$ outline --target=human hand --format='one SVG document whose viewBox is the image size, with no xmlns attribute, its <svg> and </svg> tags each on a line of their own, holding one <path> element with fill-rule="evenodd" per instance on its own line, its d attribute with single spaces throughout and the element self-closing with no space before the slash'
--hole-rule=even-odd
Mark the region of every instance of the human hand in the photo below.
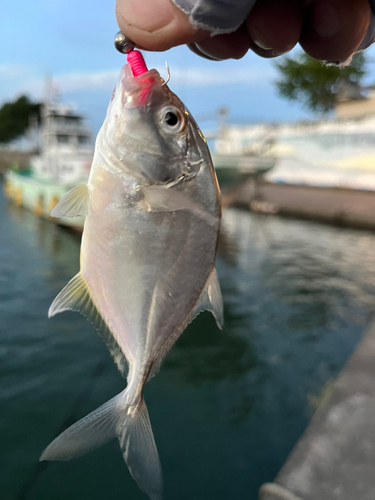
<svg viewBox="0 0 375 500">
<path fill-rule="evenodd" d="M 191 13 L 191 23 L 188 16 L 170 0 L 117 0 L 116 9 L 117 20 L 121 31 L 140 48 L 155 51 L 162 51 L 181 44 L 187 44 L 196 53 L 204 57 L 217 60 L 233 58 L 238 60 L 245 55 L 249 48 L 262 57 L 275 57 L 289 51 L 299 42 L 302 48 L 312 57 L 326 61 L 345 62 L 359 48 L 363 48 L 373 42 L 374 37 L 368 23 L 375 26 L 375 19 L 367 0 L 228 0 L 226 6 L 216 0 L 173 0 L 178 4 L 188 9 L 189 5 L 208 4 L 210 9 L 200 16 Z M 236 24 L 228 26 L 231 22 Z"/>
</svg>

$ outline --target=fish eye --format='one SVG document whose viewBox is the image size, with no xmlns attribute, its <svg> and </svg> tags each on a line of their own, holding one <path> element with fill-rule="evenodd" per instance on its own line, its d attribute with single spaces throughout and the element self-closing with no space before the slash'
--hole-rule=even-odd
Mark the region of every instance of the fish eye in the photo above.
<svg viewBox="0 0 375 500">
<path fill-rule="evenodd" d="M 165 115 L 164 120 L 165 118 L 165 121 L 168 125 L 173 126 L 177 125 L 178 121 L 178 116 L 174 113 L 172 111 L 168 111 Z"/>
<path fill-rule="evenodd" d="M 185 117 L 180 111 L 180 110 L 173 106 L 169 106 L 162 109 L 160 113 L 161 126 L 166 133 L 170 134 L 174 134 L 178 133 L 185 127 L 186 121 Z"/>
</svg>

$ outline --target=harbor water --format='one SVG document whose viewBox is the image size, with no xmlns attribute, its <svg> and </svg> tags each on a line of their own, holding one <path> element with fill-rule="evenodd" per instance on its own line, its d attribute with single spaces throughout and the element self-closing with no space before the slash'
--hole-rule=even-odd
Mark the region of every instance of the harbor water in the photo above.
<svg viewBox="0 0 375 500">
<path fill-rule="evenodd" d="M 163 468 L 166 500 L 256 500 L 259 487 L 263 482 L 272 481 L 305 428 L 332 380 L 338 375 L 373 316 L 375 309 L 375 233 L 332 227 L 310 222 L 255 215 L 230 208 L 224 215 L 223 231 L 225 244 L 217 263 L 225 306 L 225 325 L 221 332 L 209 313 L 201 314 L 188 328 L 170 352 L 160 372 L 146 387 L 145 395 Z M 126 383 L 117 370 L 100 338 L 89 323 L 77 313 L 67 312 L 47 320 L 47 309 L 56 295 L 78 270 L 80 238 L 74 233 L 37 218 L 22 209 L 9 206 L 0 195 L 0 437 L 0 499 L 5 500 L 62 500 L 145 499 L 128 472 L 115 439 L 89 455 L 67 462 L 38 462 L 39 457 L 45 446 L 64 429 L 121 391 Z"/>
</svg>

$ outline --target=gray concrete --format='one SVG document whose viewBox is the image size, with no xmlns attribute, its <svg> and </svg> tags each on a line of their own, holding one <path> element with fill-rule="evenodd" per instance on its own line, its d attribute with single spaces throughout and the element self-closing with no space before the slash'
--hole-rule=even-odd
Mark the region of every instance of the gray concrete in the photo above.
<svg viewBox="0 0 375 500">
<path fill-rule="evenodd" d="M 375 192 L 347 189 L 289 185 L 285 184 L 261 183 L 255 184 L 252 179 L 244 185 L 224 195 L 223 202 L 227 205 L 236 205 L 245 207 L 256 212 L 282 215 L 314 220 L 338 225 L 368 229 L 375 229 Z"/>
<path fill-rule="evenodd" d="M 336 381 L 328 387 L 323 401 L 313 417 L 311 423 L 289 457 L 273 484 L 265 485 L 260 489 L 259 500 L 375 500 L 375 322 L 367 331 Z"/>
</svg>

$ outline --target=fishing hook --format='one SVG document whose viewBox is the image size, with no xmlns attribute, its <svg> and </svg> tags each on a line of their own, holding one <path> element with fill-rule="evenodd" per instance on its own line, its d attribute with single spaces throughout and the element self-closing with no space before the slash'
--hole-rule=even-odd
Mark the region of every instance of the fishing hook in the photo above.
<svg viewBox="0 0 375 500">
<path fill-rule="evenodd" d="M 170 80 L 170 72 L 168 63 L 167 61 L 165 62 L 167 73 L 167 80 L 165 81 L 163 81 L 162 85 L 167 85 Z"/>
</svg>

